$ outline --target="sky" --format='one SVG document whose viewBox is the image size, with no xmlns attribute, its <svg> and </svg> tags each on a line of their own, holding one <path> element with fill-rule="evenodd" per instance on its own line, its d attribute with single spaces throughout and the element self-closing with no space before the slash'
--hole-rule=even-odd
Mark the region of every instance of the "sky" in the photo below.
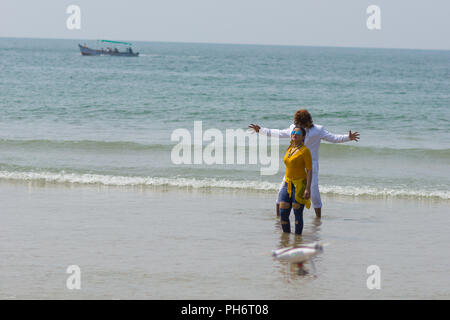
<svg viewBox="0 0 450 320">
<path fill-rule="evenodd" d="M 436 49 L 450 50 L 450 0 L 248 0 L 38 0 L 0 0 L 0 37 L 52 38 L 75 39 L 105 39 L 130 41 L 217 43 L 284 45 L 393 48 Z M 68 5 L 78 5 L 81 11 L 80 29 L 68 30 L 66 22 L 70 15 L 66 12 Z M 380 30 L 369 30 L 366 23 L 370 15 L 366 11 L 370 5 L 377 5 L 380 9 Z"/>
</svg>

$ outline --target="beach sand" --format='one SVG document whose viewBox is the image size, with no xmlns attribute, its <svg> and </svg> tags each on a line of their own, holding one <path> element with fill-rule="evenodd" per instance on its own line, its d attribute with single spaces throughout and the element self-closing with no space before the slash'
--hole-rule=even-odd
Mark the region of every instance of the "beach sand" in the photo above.
<svg viewBox="0 0 450 320">
<path fill-rule="evenodd" d="M 324 207 L 322 221 L 317 221 L 312 210 L 305 211 L 305 224 L 303 237 L 282 234 L 274 209 L 274 194 L 269 192 L 248 192 L 217 189 L 186 189 L 111 187 L 91 185 L 53 184 L 1 181 L 0 186 L 2 197 L 0 215 L 0 299 L 423 299 L 450 299 L 450 263 L 448 221 L 449 201 L 390 198 L 374 198 L 323 196 Z M 314 241 L 329 242 L 322 254 L 314 259 L 317 271 L 315 275 L 299 276 L 294 266 L 287 272 L 286 264 L 273 260 L 270 250 Z M 81 290 L 69 290 L 66 286 L 68 265 L 79 265 L 81 272 Z M 381 289 L 368 289 L 366 283 L 368 276 L 367 267 L 375 264 L 381 269 Z"/>
</svg>

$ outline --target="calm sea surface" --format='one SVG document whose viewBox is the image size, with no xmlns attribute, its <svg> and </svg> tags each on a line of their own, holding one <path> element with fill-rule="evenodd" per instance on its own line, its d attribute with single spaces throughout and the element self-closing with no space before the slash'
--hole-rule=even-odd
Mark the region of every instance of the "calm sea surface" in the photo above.
<svg viewBox="0 0 450 320">
<path fill-rule="evenodd" d="M 203 131 L 215 127 L 225 135 L 225 129 L 246 129 L 250 122 L 272 128 L 287 128 L 292 122 L 293 115 L 298 108 L 308 108 L 316 122 L 334 133 L 347 134 L 350 129 L 361 133 L 361 141 L 337 145 L 322 143 L 320 150 L 320 188 L 323 193 L 362 196 L 450 199 L 450 51 L 263 46 L 245 45 L 151 43 L 137 42 L 134 49 L 142 54 L 136 58 L 98 57 L 81 57 L 75 40 L 0 39 L 0 179 L 33 180 L 73 183 L 95 183 L 111 185 L 162 185 L 209 188 L 241 188 L 272 192 L 277 190 L 285 169 L 281 160 L 288 140 L 281 140 L 279 172 L 271 176 L 260 176 L 261 164 L 207 165 L 176 165 L 171 160 L 171 151 L 178 141 L 170 141 L 174 129 L 185 128 L 193 133 L 194 121 L 202 121 Z"/>
</svg>

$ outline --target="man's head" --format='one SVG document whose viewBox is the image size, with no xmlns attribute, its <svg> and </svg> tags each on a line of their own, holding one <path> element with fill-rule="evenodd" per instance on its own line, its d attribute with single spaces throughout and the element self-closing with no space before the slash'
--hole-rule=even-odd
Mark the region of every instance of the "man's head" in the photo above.
<svg viewBox="0 0 450 320">
<path fill-rule="evenodd" d="M 309 112 L 305 109 L 301 109 L 297 111 L 294 116 L 294 122 L 296 126 L 299 126 L 303 128 L 310 128 L 314 125 L 313 124 L 312 118 Z"/>
</svg>

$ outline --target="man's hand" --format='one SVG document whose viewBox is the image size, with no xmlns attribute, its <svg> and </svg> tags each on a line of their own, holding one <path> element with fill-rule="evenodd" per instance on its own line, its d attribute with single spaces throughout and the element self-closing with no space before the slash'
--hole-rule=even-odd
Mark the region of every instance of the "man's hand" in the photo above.
<svg viewBox="0 0 450 320">
<path fill-rule="evenodd" d="M 358 132 L 355 131 L 353 134 L 350 129 L 349 134 L 349 139 L 352 141 L 357 141 L 359 140 L 359 136 L 360 136 Z"/>
<path fill-rule="evenodd" d="M 253 130 L 258 133 L 261 127 L 259 125 L 251 124 L 247 127 L 254 129 Z"/>
</svg>

